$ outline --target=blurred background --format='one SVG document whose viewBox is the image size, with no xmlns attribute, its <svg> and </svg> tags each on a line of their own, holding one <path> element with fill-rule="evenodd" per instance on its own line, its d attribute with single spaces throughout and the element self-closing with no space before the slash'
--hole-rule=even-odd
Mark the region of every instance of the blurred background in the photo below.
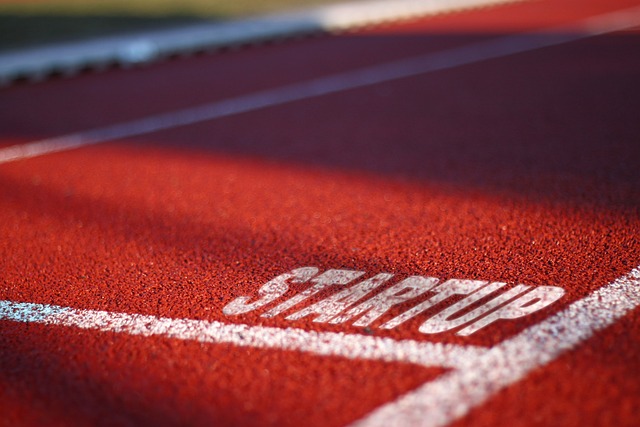
<svg viewBox="0 0 640 427">
<path fill-rule="evenodd" d="M 8 1 L 0 0 L 0 52 L 58 42 L 154 29 L 168 28 L 207 21 L 222 21 L 256 15 L 338 2 L 337 0 L 148 0 L 40 0 Z"/>
</svg>

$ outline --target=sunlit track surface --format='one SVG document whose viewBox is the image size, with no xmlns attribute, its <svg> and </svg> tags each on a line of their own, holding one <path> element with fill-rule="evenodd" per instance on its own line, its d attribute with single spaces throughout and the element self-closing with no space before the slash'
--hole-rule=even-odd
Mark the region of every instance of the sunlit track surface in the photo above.
<svg viewBox="0 0 640 427">
<path fill-rule="evenodd" d="M 528 1 L 371 28 L 352 33 L 183 60 L 137 69 L 2 89 L 0 100 L 0 272 L 0 408 L 6 425 L 414 425 L 437 426 L 636 425 L 640 391 L 639 275 L 640 183 L 637 113 L 640 109 L 637 1 Z"/>
</svg>

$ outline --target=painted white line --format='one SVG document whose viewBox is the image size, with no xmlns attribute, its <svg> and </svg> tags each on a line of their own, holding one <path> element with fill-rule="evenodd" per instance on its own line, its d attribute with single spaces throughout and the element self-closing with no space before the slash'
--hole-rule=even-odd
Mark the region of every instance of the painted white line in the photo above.
<svg viewBox="0 0 640 427">
<path fill-rule="evenodd" d="M 425 366 L 460 367 L 484 354 L 487 350 L 480 347 L 466 346 L 405 340 L 399 341 L 387 338 L 353 334 L 308 331 L 292 328 L 282 328 L 229 324 L 213 321 L 162 318 L 153 316 L 78 309 L 48 305 L 0 301 L 0 320 L 7 320 L 29 323 L 40 323 L 146 336 L 156 335 L 183 340 L 193 340 L 205 343 L 227 343 L 242 347 L 274 349 L 305 352 L 325 356 L 338 356 L 350 359 L 410 363 Z"/>
<path fill-rule="evenodd" d="M 146 336 L 156 336 L 209 343 L 229 343 L 237 346 L 307 352 L 323 356 L 337 356 L 357 360 L 376 360 L 453 368 L 450 372 L 375 410 L 364 418 L 354 423 L 350 427 L 395 426 L 444 426 L 468 413 L 471 409 L 485 402 L 498 391 L 526 377 L 528 373 L 550 362 L 640 306 L 640 265 L 628 274 L 596 290 L 586 297 L 571 304 L 567 308 L 491 349 L 407 340 L 400 341 L 363 335 L 306 331 L 298 329 L 226 324 L 214 321 L 161 318 L 153 316 L 77 309 L 41 304 L 0 301 L 0 320 L 55 325 Z"/>
<path fill-rule="evenodd" d="M 76 148 L 202 122 L 321 96 L 461 66 L 570 42 L 609 32 L 635 27 L 640 24 L 640 6 L 631 9 L 603 15 L 585 20 L 579 30 L 565 31 L 561 28 L 505 37 L 464 46 L 443 51 L 364 68 L 229 99 L 121 123 L 105 127 L 0 149 L 0 163 L 8 162 Z"/>
<path fill-rule="evenodd" d="M 223 23 L 196 24 L 179 28 L 142 32 L 131 35 L 116 36 L 36 48 L 0 55 L 0 84 L 21 76 L 31 77 L 36 80 L 43 78 L 49 73 L 54 71 L 69 74 L 91 66 L 100 67 L 112 63 L 133 64 L 150 62 L 170 55 L 243 44 L 316 32 L 342 30 L 387 21 L 504 3 L 509 3 L 523 0 L 360 0 L 292 12 L 276 14 Z"/>
<path fill-rule="evenodd" d="M 573 303 L 567 308 L 542 322 L 527 329 L 518 335 L 494 347 L 475 360 L 468 360 L 466 366 L 460 367 L 380 408 L 352 425 L 352 427 L 395 426 L 444 426 L 468 413 L 471 409 L 483 403 L 500 390 L 522 379 L 533 370 L 545 365 L 589 338 L 598 331 L 606 328 L 640 305 L 640 266 L 626 275 L 595 291 L 585 298 Z"/>
</svg>

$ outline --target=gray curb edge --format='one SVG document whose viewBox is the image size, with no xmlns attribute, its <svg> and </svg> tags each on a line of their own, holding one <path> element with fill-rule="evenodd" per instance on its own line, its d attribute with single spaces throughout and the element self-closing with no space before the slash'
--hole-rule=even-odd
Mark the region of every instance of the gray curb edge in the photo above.
<svg viewBox="0 0 640 427">
<path fill-rule="evenodd" d="M 186 55 L 198 52 L 301 36 L 314 33 L 343 31 L 374 24 L 465 9 L 522 1 L 518 0 L 369 0 L 343 3 L 294 12 L 275 14 L 229 22 L 198 24 L 176 28 L 51 45 L 0 54 L 0 86 L 8 85 L 17 80 L 40 81 L 52 75 L 73 75 L 83 70 L 94 69 L 98 70 L 114 65 L 125 67 L 152 62 L 176 55 Z"/>
</svg>

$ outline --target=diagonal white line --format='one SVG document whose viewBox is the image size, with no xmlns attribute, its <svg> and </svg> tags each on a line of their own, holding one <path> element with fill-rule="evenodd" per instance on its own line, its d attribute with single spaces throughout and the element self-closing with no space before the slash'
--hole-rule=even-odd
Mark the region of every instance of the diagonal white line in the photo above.
<svg viewBox="0 0 640 427">
<path fill-rule="evenodd" d="M 156 115 L 91 130 L 0 149 L 0 163 L 23 159 L 118 139 L 130 137 L 258 110 L 297 101 L 345 91 L 437 71 L 450 69 L 461 66 L 570 42 L 606 33 L 634 27 L 640 24 L 640 6 L 630 9 L 598 16 L 584 21 L 576 27 L 547 29 L 542 31 L 509 36 L 406 59 L 364 68 L 298 83 L 180 110 Z"/>
<path fill-rule="evenodd" d="M 213 321 L 163 318 L 153 316 L 78 309 L 49 305 L 0 301 L 0 320 L 7 320 L 30 323 L 40 323 L 146 336 L 156 335 L 174 339 L 191 340 L 207 343 L 229 343 L 237 346 L 307 352 L 324 356 L 338 356 L 350 359 L 411 363 L 426 366 L 460 367 L 483 354 L 488 350 L 478 347 L 391 339 L 355 334 L 307 331 L 293 328 L 282 328 L 229 324 Z"/>
<path fill-rule="evenodd" d="M 585 298 L 573 303 L 567 308 L 488 351 L 475 360 L 469 360 L 467 365 L 459 368 L 377 409 L 350 427 L 399 426 L 422 426 L 427 427 L 444 426 L 465 415 L 473 408 L 482 404 L 498 391 L 524 378 L 533 370 L 545 365 L 592 336 L 598 331 L 609 326 L 640 305 L 640 266 L 628 274 L 595 291 Z"/>
</svg>

